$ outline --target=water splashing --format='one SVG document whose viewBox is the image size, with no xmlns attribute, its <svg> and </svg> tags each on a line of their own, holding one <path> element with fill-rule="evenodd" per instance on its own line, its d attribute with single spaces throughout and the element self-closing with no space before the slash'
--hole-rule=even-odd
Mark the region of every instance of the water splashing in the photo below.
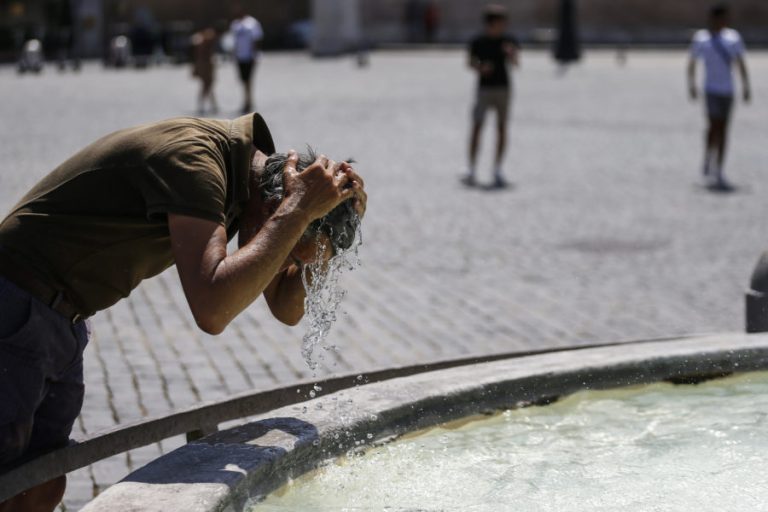
<svg viewBox="0 0 768 512">
<path fill-rule="evenodd" d="M 324 342 L 327 337 L 331 327 L 337 317 L 337 309 L 346 292 L 339 284 L 339 279 L 344 271 L 350 271 L 360 265 L 359 256 L 359 247 L 362 243 L 362 237 L 359 217 L 354 215 L 354 240 L 348 249 L 338 249 L 336 253 L 327 263 L 323 263 L 323 256 L 327 248 L 325 238 L 318 235 L 315 263 L 305 265 L 302 270 L 302 281 L 306 293 L 305 304 L 305 316 L 310 326 L 303 337 L 301 354 L 309 367 L 313 372 L 324 357 L 322 352 L 315 359 L 315 348 Z M 337 349 L 335 346 L 323 347 L 327 350 Z"/>
</svg>

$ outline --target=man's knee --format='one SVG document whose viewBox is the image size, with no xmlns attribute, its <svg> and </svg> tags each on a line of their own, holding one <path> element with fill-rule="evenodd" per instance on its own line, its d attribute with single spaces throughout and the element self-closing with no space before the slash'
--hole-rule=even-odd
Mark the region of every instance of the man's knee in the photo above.
<svg viewBox="0 0 768 512">
<path fill-rule="evenodd" d="M 34 512 L 52 512 L 62 500 L 66 487 L 66 476 L 63 475 L 45 483 L 32 488 L 0 504 L 0 512 L 13 512 L 17 511 Z"/>
<path fill-rule="evenodd" d="M 18 422 L 0 426 L 0 472 L 2 472 L 4 467 L 11 466 L 16 461 L 22 457 L 27 450 L 30 442 L 32 426 L 31 422 Z"/>
</svg>

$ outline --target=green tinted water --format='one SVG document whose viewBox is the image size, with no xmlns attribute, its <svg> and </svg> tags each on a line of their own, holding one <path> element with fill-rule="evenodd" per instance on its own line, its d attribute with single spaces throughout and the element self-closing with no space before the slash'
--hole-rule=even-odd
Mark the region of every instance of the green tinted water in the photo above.
<svg viewBox="0 0 768 512">
<path fill-rule="evenodd" d="M 520 409 L 468 422 L 440 427 L 373 449 L 363 456 L 339 459 L 279 490 L 248 512 L 291 511 L 619 511 L 743 511 L 768 510 L 768 373 L 754 373 L 694 386 L 652 385 L 611 391 L 581 392 L 549 406 Z"/>
</svg>

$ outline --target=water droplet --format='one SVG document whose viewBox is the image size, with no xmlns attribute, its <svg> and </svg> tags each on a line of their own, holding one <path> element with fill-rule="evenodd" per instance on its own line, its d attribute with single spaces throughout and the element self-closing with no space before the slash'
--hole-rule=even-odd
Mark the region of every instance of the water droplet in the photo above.
<svg viewBox="0 0 768 512">
<path fill-rule="evenodd" d="M 373 434 L 371 433 L 367 433 L 366 437 L 368 438 L 366 439 L 371 439 L 373 438 Z"/>
<path fill-rule="evenodd" d="M 315 398 L 316 396 L 316 392 L 314 389 L 309 391 L 309 395 L 311 398 Z"/>
</svg>

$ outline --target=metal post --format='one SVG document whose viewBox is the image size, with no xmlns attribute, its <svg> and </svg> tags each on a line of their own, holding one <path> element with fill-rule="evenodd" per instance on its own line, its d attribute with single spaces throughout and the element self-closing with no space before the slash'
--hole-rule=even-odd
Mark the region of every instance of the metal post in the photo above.
<svg viewBox="0 0 768 512">
<path fill-rule="evenodd" d="M 761 255 L 753 272 L 750 283 L 750 288 L 746 294 L 746 332 L 751 333 L 768 332 L 768 250 Z"/>
</svg>

